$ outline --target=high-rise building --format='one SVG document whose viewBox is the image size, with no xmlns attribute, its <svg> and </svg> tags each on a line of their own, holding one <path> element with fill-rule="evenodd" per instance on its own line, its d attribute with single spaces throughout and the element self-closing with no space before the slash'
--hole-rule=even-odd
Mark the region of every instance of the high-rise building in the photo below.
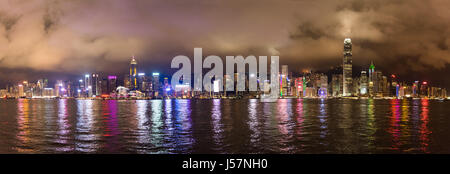
<svg viewBox="0 0 450 174">
<path fill-rule="evenodd" d="M 359 96 L 360 94 L 360 88 L 361 84 L 360 81 L 360 77 L 355 77 L 354 79 L 353 77 L 352 91 L 352 95 L 355 96 Z"/>
<path fill-rule="evenodd" d="M 99 75 L 97 74 L 92 74 L 92 78 L 91 81 L 92 79 L 91 85 L 92 83 L 91 87 L 92 85 L 92 95 L 99 96 L 101 95 L 101 86 L 99 82 Z"/>
<path fill-rule="evenodd" d="M 152 80 L 153 84 L 152 87 L 153 85 L 153 93 L 155 94 L 153 94 L 156 98 L 159 94 L 160 88 L 160 74 L 158 73 L 153 73 L 152 76 L 153 76 Z"/>
<path fill-rule="evenodd" d="M 149 89 L 151 85 L 149 81 L 149 79 L 146 75 L 145 73 L 138 73 L 139 91 L 140 91 L 146 94 L 149 90 L 150 91 Z"/>
<path fill-rule="evenodd" d="M 375 67 L 372 61 L 371 64 L 369 68 L 368 79 L 368 93 L 370 97 L 373 97 L 375 94 L 376 80 L 377 82 L 376 75 Z"/>
<path fill-rule="evenodd" d="M 62 97 L 63 95 L 63 88 L 65 91 L 63 81 L 61 80 L 57 80 L 54 86 L 55 86 L 54 90 L 56 98 L 57 97 Z"/>
<path fill-rule="evenodd" d="M 341 97 L 343 93 L 343 75 L 341 74 L 333 74 L 332 77 L 331 85 L 332 91 L 332 96 L 335 97 Z"/>
<path fill-rule="evenodd" d="M 18 92 L 17 97 L 25 97 L 24 88 L 23 84 L 19 84 L 18 87 Z"/>
<path fill-rule="evenodd" d="M 367 73 L 366 71 L 362 71 L 361 73 L 360 82 L 360 95 L 364 96 L 367 95 L 368 87 L 368 82 Z"/>
<path fill-rule="evenodd" d="M 423 81 L 420 87 L 420 96 L 423 97 L 428 97 L 429 95 L 429 91 L 428 82 L 424 81 L 424 83 Z"/>
<path fill-rule="evenodd" d="M 117 76 L 108 76 L 107 89 L 106 95 L 107 94 L 109 94 L 114 93 L 117 87 Z"/>
<path fill-rule="evenodd" d="M 375 79 L 374 80 L 375 76 L 375 67 L 373 63 L 373 61 L 372 61 L 370 66 L 369 69 L 369 80 L 368 78 L 369 82 L 373 82 Z"/>
<path fill-rule="evenodd" d="M 350 38 L 346 38 L 344 41 L 344 48 L 343 57 L 344 55 L 343 62 L 343 96 L 351 96 L 352 94 L 352 43 Z"/>
<path fill-rule="evenodd" d="M 41 96 L 42 98 L 44 90 L 46 88 L 47 88 L 48 83 L 48 79 L 44 79 L 46 78 L 38 80 L 37 85 L 36 95 L 34 96 Z"/>
<path fill-rule="evenodd" d="M 137 68 L 137 62 L 134 56 L 133 56 L 131 61 L 130 64 L 130 75 L 129 73 L 130 81 L 131 85 L 130 90 L 137 90 L 138 88 L 138 79 L 137 75 L 138 77 Z"/>
<path fill-rule="evenodd" d="M 304 91 L 303 83 L 304 79 L 303 77 L 299 77 L 295 79 L 295 83 L 294 87 L 296 90 L 295 89 L 295 94 L 292 94 L 297 97 L 299 97 L 297 98 L 303 97 L 303 89 Z"/>
<path fill-rule="evenodd" d="M 288 94 L 288 65 L 282 65 L 281 80 L 281 85 L 280 83 L 281 91 L 281 95 L 283 96 L 287 96 Z"/>
<path fill-rule="evenodd" d="M 85 96 L 90 97 L 92 96 L 92 86 L 91 79 L 89 74 L 87 74 L 85 75 L 84 84 L 84 90 Z"/>
<path fill-rule="evenodd" d="M 320 74 L 319 90 L 318 95 L 319 97 L 326 98 L 328 95 L 328 76 L 324 74 L 322 74 L 321 76 Z"/>
</svg>

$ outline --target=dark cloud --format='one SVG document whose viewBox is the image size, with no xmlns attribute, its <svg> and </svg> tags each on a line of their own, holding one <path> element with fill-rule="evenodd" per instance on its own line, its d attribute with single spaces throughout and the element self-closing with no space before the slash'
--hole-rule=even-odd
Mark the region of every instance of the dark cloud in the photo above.
<svg viewBox="0 0 450 174">
<path fill-rule="evenodd" d="M 443 0 L 329 0 L 307 1 L 280 0 L 276 1 L 266 0 L 227 1 L 217 0 L 168 1 L 158 0 L 108 0 L 86 1 L 81 0 L 65 1 L 54 0 L 14 1 L 6 0 L 0 2 L 0 70 L 27 69 L 31 72 L 82 74 L 89 72 L 117 73 L 125 70 L 130 56 L 136 55 L 141 66 L 149 69 L 168 70 L 172 56 L 180 54 L 192 55 L 193 47 L 203 47 L 205 54 L 228 55 L 244 54 L 266 55 L 279 54 L 281 63 L 289 64 L 291 70 L 298 71 L 303 68 L 325 69 L 342 63 L 343 38 L 351 37 L 354 44 L 354 61 L 356 66 L 365 67 L 372 60 L 387 73 L 407 74 L 416 73 L 424 74 L 421 78 L 431 77 L 435 72 L 448 72 L 450 60 L 450 29 L 450 2 Z"/>
</svg>

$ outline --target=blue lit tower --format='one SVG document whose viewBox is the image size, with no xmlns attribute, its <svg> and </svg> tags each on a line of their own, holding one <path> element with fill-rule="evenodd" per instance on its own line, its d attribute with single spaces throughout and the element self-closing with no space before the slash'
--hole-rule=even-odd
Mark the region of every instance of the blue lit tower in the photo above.
<svg viewBox="0 0 450 174">
<path fill-rule="evenodd" d="M 130 74 L 129 76 L 130 80 L 130 84 L 131 90 L 136 90 L 138 89 L 137 70 L 137 61 L 136 61 L 134 56 L 133 56 L 131 61 L 130 64 Z"/>
<path fill-rule="evenodd" d="M 352 50 L 352 43 L 350 38 L 346 38 L 344 41 L 344 47 L 343 56 L 344 54 L 343 61 L 343 96 L 351 96 L 352 94 Z"/>
</svg>

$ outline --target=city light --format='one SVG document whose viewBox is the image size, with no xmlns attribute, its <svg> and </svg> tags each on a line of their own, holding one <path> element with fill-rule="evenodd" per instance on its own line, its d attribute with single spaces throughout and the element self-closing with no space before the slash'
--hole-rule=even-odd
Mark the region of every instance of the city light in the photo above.
<svg viewBox="0 0 450 174">
<path fill-rule="evenodd" d="M 344 46 L 344 71 L 339 73 L 333 71 L 331 75 L 321 72 L 315 72 L 310 69 L 304 69 L 299 76 L 292 75 L 299 72 L 288 72 L 288 65 L 282 65 L 281 69 L 278 73 L 279 83 L 279 90 L 276 95 L 281 98 L 289 98 L 293 97 L 302 98 L 336 98 L 345 97 L 394 98 L 410 97 L 417 98 L 447 98 L 446 89 L 432 86 L 428 86 L 428 82 L 424 81 L 412 81 L 415 83 L 401 82 L 396 74 L 383 75 L 380 69 L 375 72 L 375 65 L 372 61 L 368 70 L 362 70 L 359 77 L 352 77 L 352 44 L 350 38 L 346 38 Z M 6 94 L 13 93 L 14 98 L 22 95 L 28 92 L 32 98 L 34 95 L 43 96 L 44 90 L 41 90 L 48 86 L 55 85 L 55 89 L 45 89 L 45 92 L 52 92 L 56 96 L 60 97 L 67 93 L 68 97 L 93 98 L 107 94 L 112 98 L 126 98 L 135 97 L 141 99 L 149 99 L 167 97 L 179 97 L 177 92 L 189 92 L 193 86 L 189 83 L 171 85 L 167 76 L 161 81 L 159 72 L 152 72 L 153 77 L 145 78 L 146 74 L 145 72 L 138 73 L 137 61 L 135 59 L 130 62 L 130 69 L 126 73 L 123 81 L 119 81 L 117 76 L 113 75 L 103 76 L 99 74 L 85 74 L 83 78 L 79 79 L 79 84 L 74 85 L 70 81 L 62 83 L 60 79 L 54 84 L 49 84 L 47 79 L 39 79 L 36 83 L 32 83 L 25 81 L 6 91 Z M 223 83 L 215 80 L 211 87 L 211 92 L 215 92 L 213 97 L 210 91 L 201 91 L 203 88 L 194 87 L 199 92 L 190 94 L 192 98 L 227 97 L 227 92 L 222 91 L 229 82 L 225 80 Z M 265 80 L 263 87 L 259 87 L 253 94 L 248 91 L 237 93 L 229 97 L 241 97 L 246 95 L 252 97 L 257 97 L 270 91 L 270 80 Z M 257 77 L 257 73 L 250 71 L 245 79 L 245 83 L 249 83 L 250 79 Z M 38 93 L 31 93 L 28 91 L 42 91 Z M 82 94 L 73 95 L 77 91 Z M 167 93 L 174 90 L 174 93 Z M 9 92 L 12 88 L 14 92 Z M 259 83 L 260 79 L 255 80 Z M 357 85 L 355 87 L 349 84 Z M 116 96 L 115 93 L 121 93 Z M 64 90 L 64 94 L 60 93 Z"/>
<path fill-rule="evenodd" d="M 58 167 L 88 171 L 94 168 L 102 171 L 124 169 L 129 172 L 143 168 L 145 172 L 186 173 L 282 173 L 332 170 L 361 171 L 384 170 L 377 173 L 399 170 L 424 168 L 430 172 L 437 167 L 428 167 L 419 159 L 422 155 L 396 159 L 388 156 L 374 157 L 370 155 L 350 156 L 352 154 L 428 154 L 450 154 L 450 97 L 446 94 L 450 86 L 450 81 L 446 75 L 450 70 L 450 0 L 394 0 L 304 1 L 300 0 L 260 1 L 153 1 L 149 0 L 123 1 L 0 0 L 0 154 L 138 154 L 137 160 L 126 157 L 91 157 L 71 162 L 72 157 L 42 157 L 49 160 L 15 160 L 5 155 L 6 160 L 21 167 L 2 163 L 4 172 Z M 333 162 L 318 154 L 336 154 L 332 158 L 343 164 Z M 379 160 L 381 164 L 362 159 L 366 157 Z"/>
</svg>

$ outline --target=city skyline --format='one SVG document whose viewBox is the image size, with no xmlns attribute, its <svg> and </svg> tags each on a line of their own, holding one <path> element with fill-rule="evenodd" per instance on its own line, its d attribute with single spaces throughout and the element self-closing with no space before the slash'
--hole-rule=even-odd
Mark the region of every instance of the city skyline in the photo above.
<svg viewBox="0 0 450 174">
<path fill-rule="evenodd" d="M 231 96 L 239 98 L 243 97 L 258 98 L 273 89 L 266 89 L 273 79 L 262 82 L 258 79 L 264 78 L 246 71 L 244 77 L 245 89 L 237 90 L 237 81 L 241 81 L 241 74 L 235 71 L 234 83 L 227 75 L 223 75 L 223 82 L 215 79 L 213 92 L 198 90 L 194 90 L 194 81 L 188 81 L 182 84 L 175 84 L 168 83 L 172 80 L 170 76 L 161 76 L 160 72 L 145 73 L 140 70 L 135 56 L 132 56 L 129 65 L 129 73 L 123 76 L 123 81 L 115 75 L 99 75 L 99 73 L 85 74 L 83 79 L 79 78 L 78 83 L 70 80 L 56 80 L 53 89 L 47 78 L 38 79 L 36 83 L 25 80 L 11 86 L 7 85 L 5 89 L 0 90 L 0 97 L 30 98 L 53 97 L 98 98 L 134 98 L 141 99 L 164 98 L 226 98 Z M 319 72 L 307 71 L 295 75 L 288 69 L 288 65 L 282 65 L 275 83 L 279 81 L 280 89 L 278 97 L 283 98 L 287 97 L 302 98 L 357 97 L 384 98 L 430 98 L 447 99 L 447 89 L 437 86 L 425 80 L 410 82 L 405 81 L 394 74 L 388 75 L 377 69 L 372 61 L 368 69 L 363 69 L 359 75 L 354 75 L 352 59 L 352 43 L 351 38 L 345 38 L 343 44 L 343 59 L 341 71 L 323 73 Z M 249 79 L 252 75 L 257 78 L 258 83 L 264 83 L 253 90 L 249 90 Z M 219 84 L 224 84 L 223 89 L 231 83 L 234 87 L 234 91 L 225 91 L 219 90 Z"/>
</svg>

